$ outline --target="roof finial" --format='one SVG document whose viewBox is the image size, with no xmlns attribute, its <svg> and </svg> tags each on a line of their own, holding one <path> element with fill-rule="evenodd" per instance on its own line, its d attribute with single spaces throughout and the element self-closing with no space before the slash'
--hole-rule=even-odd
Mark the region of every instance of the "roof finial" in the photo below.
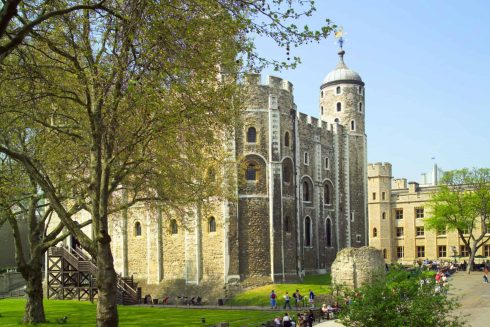
<svg viewBox="0 0 490 327">
<path fill-rule="evenodd" d="M 338 40 L 337 43 L 338 43 L 341 50 L 343 50 L 343 45 L 344 41 L 345 41 L 343 37 L 344 35 L 344 31 L 342 26 L 340 26 L 335 32 L 335 38 L 339 39 Z"/>
</svg>

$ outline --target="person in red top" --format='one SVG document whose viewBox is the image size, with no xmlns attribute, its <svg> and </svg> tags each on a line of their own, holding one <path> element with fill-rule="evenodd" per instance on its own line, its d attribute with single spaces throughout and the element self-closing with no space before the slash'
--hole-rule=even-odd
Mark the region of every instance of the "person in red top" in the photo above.
<svg viewBox="0 0 490 327">
<path fill-rule="evenodd" d="M 440 271 L 438 271 L 435 276 L 436 283 L 439 284 L 441 280 L 441 276 L 442 278 Z"/>
<path fill-rule="evenodd" d="M 488 283 L 488 267 L 485 265 L 483 272 L 484 273 L 483 278 L 484 283 Z"/>
</svg>

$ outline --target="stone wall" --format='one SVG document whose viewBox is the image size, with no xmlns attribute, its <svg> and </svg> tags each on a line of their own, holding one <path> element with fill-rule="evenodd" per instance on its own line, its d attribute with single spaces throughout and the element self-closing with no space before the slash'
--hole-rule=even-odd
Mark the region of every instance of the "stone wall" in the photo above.
<svg viewBox="0 0 490 327">
<path fill-rule="evenodd" d="M 332 265 L 332 283 L 335 285 L 343 285 L 353 289 L 378 279 L 384 278 L 385 274 L 385 264 L 381 251 L 371 247 L 362 247 L 360 248 L 346 248 L 337 253 L 337 257 Z"/>
</svg>

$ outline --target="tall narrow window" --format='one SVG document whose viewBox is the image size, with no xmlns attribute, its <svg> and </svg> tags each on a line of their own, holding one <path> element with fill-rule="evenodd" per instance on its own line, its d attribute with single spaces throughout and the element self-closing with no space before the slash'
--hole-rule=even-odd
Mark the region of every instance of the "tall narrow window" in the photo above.
<svg viewBox="0 0 490 327">
<path fill-rule="evenodd" d="M 141 224 L 140 222 L 136 222 L 135 224 L 134 231 L 135 236 L 140 236 L 142 235 L 142 231 Z"/>
<path fill-rule="evenodd" d="M 311 247 L 311 221 L 310 217 L 306 217 L 305 220 L 304 226 L 305 236 L 305 246 L 309 247 L 310 245 Z"/>
<path fill-rule="evenodd" d="M 325 157 L 324 165 L 325 163 L 325 169 L 329 169 L 330 168 L 329 165 L 329 158 L 327 157 Z"/>
<path fill-rule="evenodd" d="M 363 91 L 363 90 L 362 86 L 359 86 L 358 88 L 358 92 L 361 96 Z"/>
<path fill-rule="evenodd" d="M 354 131 L 355 131 L 355 121 L 353 120 L 351 120 L 351 130 Z"/>
<path fill-rule="evenodd" d="M 336 88 L 336 94 L 341 94 L 341 88 L 342 87 L 338 86 Z"/>
<path fill-rule="evenodd" d="M 381 196 L 382 200 L 385 200 L 386 198 L 386 193 L 384 192 L 382 192 Z"/>
<path fill-rule="evenodd" d="M 321 98 L 323 98 L 324 93 L 325 92 L 321 91 Z"/>
<path fill-rule="evenodd" d="M 341 103 L 339 102 L 337 102 L 336 106 L 337 112 L 340 112 L 341 110 Z"/>
<path fill-rule="evenodd" d="M 177 234 L 178 232 L 178 228 L 177 223 L 175 219 L 173 219 L 170 224 L 171 234 Z"/>
<path fill-rule="evenodd" d="M 382 218 L 383 220 L 386 219 L 386 212 L 383 212 L 382 214 Z"/>
<path fill-rule="evenodd" d="M 210 233 L 216 232 L 216 221 L 214 217 L 210 217 L 209 220 L 208 225 L 208 229 Z"/>
<path fill-rule="evenodd" d="M 291 168 L 288 162 L 286 162 L 283 166 L 283 181 L 286 183 L 290 183 L 291 181 Z"/>
<path fill-rule="evenodd" d="M 284 221 L 284 231 L 289 233 L 290 231 L 291 233 L 291 220 L 290 216 L 285 216 Z"/>
<path fill-rule="evenodd" d="M 377 234 L 377 228 L 373 228 L 373 234 L 372 232 L 373 237 L 377 237 L 378 232 Z"/>
<path fill-rule="evenodd" d="M 304 181 L 303 186 L 303 201 L 310 201 L 310 194 L 309 183 L 306 181 Z"/>
<path fill-rule="evenodd" d="M 256 129 L 253 127 L 249 127 L 247 131 L 247 142 L 250 143 L 256 143 Z"/>
<path fill-rule="evenodd" d="M 284 138 L 284 145 L 287 147 L 291 146 L 290 145 L 290 137 L 289 132 L 286 132 Z"/>
<path fill-rule="evenodd" d="M 363 111 L 363 106 L 362 102 L 359 102 L 358 109 L 361 114 Z"/>
<path fill-rule="evenodd" d="M 328 219 L 326 221 L 326 245 L 327 247 L 331 247 L 332 245 L 332 230 L 331 221 L 332 220 Z"/>
<path fill-rule="evenodd" d="M 324 186 L 324 204 L 326 205 L 330 205 L 331 203 L 331 191 L 328 183 L 327 182 Z"/>
<path fill-rule="evenodd" d="M 322 105 L 321 107 L 321 115 L 325 114 L 324 113 L 324 109 Z"/>
<path fill-rule="evenodd" d="M 251 181 L 256 181 L 257 177 L 257 167 L 255 163 L 249 163 L 246 170 L 246 180 Z"/>
<path fill-rule="evenodd" d="M 304 163 L 305 165 L 309 165 L 309 156 L 308 152 L 305 152 L 304 155 Z"/>
</svg>

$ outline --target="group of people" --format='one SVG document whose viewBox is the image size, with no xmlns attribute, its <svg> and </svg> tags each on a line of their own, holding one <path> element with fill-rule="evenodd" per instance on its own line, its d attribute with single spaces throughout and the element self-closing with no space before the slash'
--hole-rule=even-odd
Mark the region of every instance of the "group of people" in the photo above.
<svg viewBox="0 0 490 327">
<path fill-rule="evenodd" d="M 298 309 L 304 305 L 303 301 L 304 297 L 300 293 L 300 292 L 297 288 L 291 297 L 287 291 L 285 292 L 283 309 L 285 310 L 287 307 L 290 311 L 292 309 L 291 305 L 291 301 L 294 301 L 295 308 Z M 271 309 L 278 309 L 278 297 L 274 290 L 272 290 L 269 297 Z M 310 288 L 308 298 L 308 302 L 311 308 L 314 308 L 315 296 L 314 292 Z"/>
<path fill-rule="evenodd" d="M 340 311 L 340 307 L 338 304 L 338 302 L 335 302 L 334 305 L 328 304 L 328 305 L 324 303 L 322 306 L 321 311 L 322 317 L 326 319 L 327 320 L 331 320 L 329 319 L 334 318 L 334 314 L 338 313 Z"/>
<path fill-rule="evenodd" d="M 306 313 L 299 313 L 296 320 L 295 321 L 294 316 L 290 316 L 288 312 L 286 312 L 284 316 L 282 318 L 277 316 L 274 320 L 274 326 L 277 327 L 312 327 L 313 323 L 315 319 L 313 311 L 311 309 Z"/>
</svg>

